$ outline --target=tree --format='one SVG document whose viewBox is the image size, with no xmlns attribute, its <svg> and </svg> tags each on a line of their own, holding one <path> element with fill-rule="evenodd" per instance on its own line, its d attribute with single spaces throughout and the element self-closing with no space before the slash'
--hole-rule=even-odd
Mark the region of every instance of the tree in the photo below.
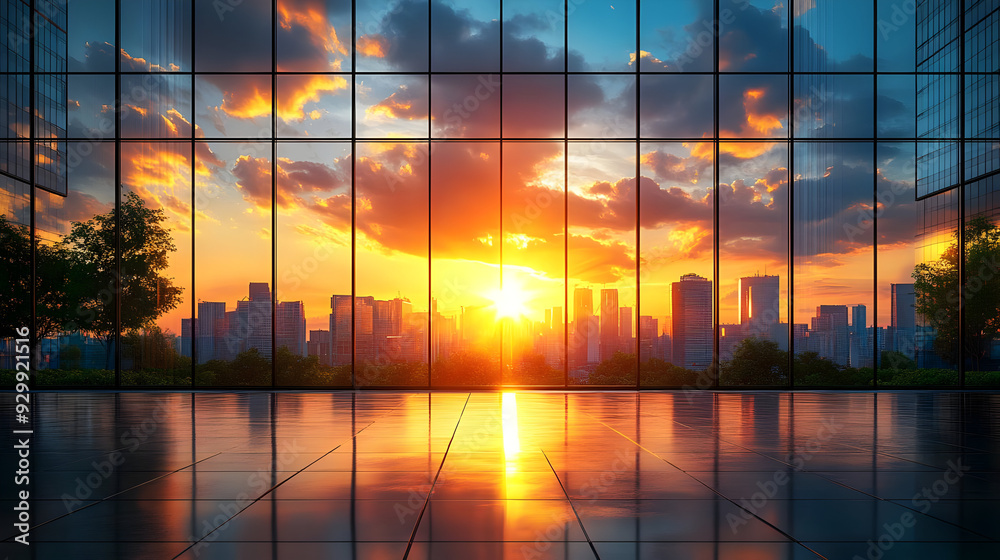
<svg viewBox="0 0 1000 560">
<path fill-rule="evenodd" d="M 72 225 L 71 231 L 55 246 L 68 259 L 71 278 L 68 297 L 78 315 L 75 329 L 101 340 L 106 350 L 106 367 L 110 367 L 111 342 L 115 335 L 115 292 L 119 294 L 121 310 L 121 329 L 123 334 L 150 329 L 157 318 L 180 304 L 182 290 L 161 274 L 169 265 L 169 253 L 176 251 L 170 231 L 162 225 L 167 219 L 164 210 L 147 208 L 138 194 L 129 192 L 121 203 L 121 213 L 117 221 L 115 210 Z M 121 255 L 121 279 L 116 283 L 115 258 L 117 251 L 116 227 L 120 229 Z"/>
<path fill-rule="evenodd" d="M 732 359 L 723 363 L 720 383 L 724 385 L 777 385 L 783 383 L 788 377 L 788 352 L 779 349 L 777 342 L 767 339 L 756 337 L 750 337 L 741 341 L 734 351 Z"/>
<path fill-rule="evenodd" d="M 0 215 L 0 286 L 4 286 L 5 296 L 0 301 L 0 332 L 9 333 L 19 327 L 26 326 L 31 316 L 31 240 L 29 227 L 8 221 L 5 216 Z M 69 256 L 64 249 L 55 244 L 38 242 L 36 252 L 36 335 L 38 340 L 54 336 L 67 328 L 77 316 L 68 295 L 74 288 Z"/>
<path fill-rule="evenodd" d="M 980 370 L 982 360 L 988 357 L 992 343 L 1000 333 L 1000 228 L 982 216 L 969 220 L 964 229 L 965 244 L 964 289 L 959 293 L 959 263 L 960 253 L 957 240 L 943 252 L 939 260 L 916 265 L 913 274 L 917 313 L 927 324 L 935 329 L 934 350 L 943 358 L 953 363 L 959 360 L 959 340 L 963 345 L 962 349 L 976 371 Z M 961 307 L 964 317 L 964 336 L 960 336 L 959 313 Z"/>
<path fill-rule="evenodd" d="M 610 359 L 602 361 L 588 377 L 588 384 L 593 385 L 629 385 L 634 386 L 636 381 L 636 354 L 616 351 Z"/>
</svg>

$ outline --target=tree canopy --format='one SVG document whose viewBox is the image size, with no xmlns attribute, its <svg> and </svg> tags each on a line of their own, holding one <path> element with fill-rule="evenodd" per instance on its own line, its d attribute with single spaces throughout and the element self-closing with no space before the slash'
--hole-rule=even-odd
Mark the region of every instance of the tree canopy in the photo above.
<svg viewBox="0 0 1000 560">
<path fill-rule="evenodd" d="M 164 226 L 167 218 L 163 209 L 149 209 L 138 195 L 130 192 L 123 197 L 119 217 L 115 208 L 85 221 L 73 222 L 69 233 L 55 243 L 37 242 L 35 289 L 38 339 L 54 336 L 60 332 L 77 331 L 102 340 L 107 352 L 106 362 L 110 362 L 111 343 L 116 333 L 116 295 L 121 301 L 121 328 L 123 335 L 152 328 L 157 318 L 180 304 L 182 290 L 163 274 L 169 266 L 169 254 L 177 250 L 170 231 Z M 3 248 L 0 282 L 11 287 L 11 296 L 0 305 L 2 327 L 21 326 L 30 316 L 32 304 L 30 294 L 31 239 L 29 228 L 10 222 L 0 215 L 0 244 Z M 121 278 L 117 277 L 116 258 L 120 232 Z"/>
<path fill-rule="evenodd" d="M 984 217 L 978 217 L 969 221 L 964 228 L 964 278 L 963 289 L 959 290 L 960 269 L 959 265 L 960 255 L 958 239 L 948 247 L 936 261 L 918 264 L 913 273 L 917 314 L 937 332 L 933 344 L 935 352 L 946 360 L 956 364 L 959 358 L 959 340 L 964 345 L 962 349 L 976 371 L 980 370 L 982 361 L 988 357 L 993 342 L 1000 334 L 1000 228 Z M 960 306 L 964 316 L 964 336 L 960 336 L 959 312 Z"/>
</svg>

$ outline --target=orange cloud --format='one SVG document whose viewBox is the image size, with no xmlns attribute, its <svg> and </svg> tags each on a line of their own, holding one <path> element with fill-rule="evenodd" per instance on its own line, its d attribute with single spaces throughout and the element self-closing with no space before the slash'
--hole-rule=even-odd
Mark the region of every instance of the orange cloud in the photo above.
<svg viewBox="0 0 1000 560">
<path fill-rule="evenodd" d="M 751 129 L 765 136 L 769 135 L 772 131 L 783 128 L 779 116 L 759 111 L 760 101 L 766 94 L 765 90 L 757 89 L 751 89 L 744 92 L 744 98 L 743 103 L 747 116 L 747 123 Z"/>
<path fill-rule="evenodd" d="M 348 48 L 341 42 L 333 25 L 329 23 L 325 2 L 313 0 L 280 0 L 277 7 L 278 24 L 284 31 L 291 31 L 297 26 L 302 28 L 308 33 L 310 42 L 321 48 L 330 55 L 345 57 L 349 56 Z M 330 70 L 341 70 L 341 58 L 335 58 L 330 64 Z M 279 70 L 294 70 L 294 68 L 284 68 L 279 65 Z"/>
<path fill-rule="evenodd" d="M 402 85 L 396 92 L 392 93 L 389 97 L 366 109 L 366 117 L 381 117 L 391 119 L 402 119 L 411 120 L 427 118 L 426 98 L 416 99 L 409 95 L 407 86 Z"/>
<path fill-rule="evenodd" d="M 343 76 L 313 75 L 288 75 L 280 77 L 278 97 L 278 116 L 286 121 L 302 121 L 307 116 L 304 110 L 306 104 L 319 101 L 323 95 L 337 92 L 348 88 L 348 81 Z M 313 111 L 308 115 L 314 120 L 319 117 L 319 112 Z"/>
<path fill-rule="evenodd" d="M 389 46 L 389 41 L 383 36 L 376 34 L 370 34 L 359 37 L 357 41 L 357 49 L 359 54 L 369 57 L 384 58 L 388 52 Z"/>
<path fill-rule="evenodd" d="M 778 144 L 771 142 L 722 142 L 719 146 L 720 154 L 728 154 L 740 159 L 751 159 L 767 153 Z M 710 161 L 714 156 L 714 151 L 712 143 L 699 142 L 690 145 L 691 155 L 694 157 Z"/>
<path fill-rule="evenodd" d="M 270 78 L 266 76 L 241 76 L 234 79 L 229 79 L 226 83 L 223 94 L 223 103 L 218 108 L 231 117 L 249 119 L 271 115 L 271 95 Z"/>
</svg>

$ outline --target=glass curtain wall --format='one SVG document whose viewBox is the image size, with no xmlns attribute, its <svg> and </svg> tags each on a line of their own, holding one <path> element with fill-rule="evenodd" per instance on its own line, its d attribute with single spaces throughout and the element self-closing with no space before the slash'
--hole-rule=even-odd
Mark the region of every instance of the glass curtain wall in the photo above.
<svg viewBox="0 0 1000 560">
<path fill-rule="evenodd" d="M 1000 386 L 1000 276 L 994 265 L 1000 256 L 997 4 L 986 0 L 844 1 L 696 0 L 606 3 L 512 0 L 249 0 L 238 3 L 153 0 L 94 0 L 85 4 L 15 0 L 3 12 L 8 37 L 38 28 L 10 46 L 2 62 L 6 131 L 0 141 L 5 282 L 14 294 L 3 313 L 5 329 L 31 324 L 37 384 L 50 386 L 253 387 L 851 388 Z M 0 371 L 13 380 L 16 340 L 5 330 L 0 348 Z"/>
</svg>

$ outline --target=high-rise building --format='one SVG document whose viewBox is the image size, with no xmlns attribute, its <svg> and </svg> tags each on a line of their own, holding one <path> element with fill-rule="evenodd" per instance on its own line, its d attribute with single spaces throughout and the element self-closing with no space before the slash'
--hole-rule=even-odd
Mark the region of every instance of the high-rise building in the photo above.
<svg viewBox="0 0 1000 560">
<path fill-rule="evenodd" d="M 755 336 L 766 337 L 772 325 L 778 323 L 780 318 L 780 281 L 778 275 L 757 275 L 739 278 L 739 295 L 740 324 L 743 328 L 742 336 Z"/>
<path fill-rule="evenodd" d="M 609 289 L 601 289 L 600 318 L 600 341 L 599 360 L 603 362 L 610 359 L 620 346 L 619 340 L 619 319 L 618 290 L 613 288 Z"/>
<path fill-rule="evenodd" d="M 307 344 L 307 352 L 309 356 L 316 356 L 321 364 L 330 364 L 330 334 L 328 330 L 309 330 L 309 340 Z"/>
<path fill-rule="evenodd" d="M 0 143 L 0 182 L 8 183 L 2 191 L 11 198 L 0 205 L 1 214 L 13 217 L 13 221 L 27 225 L 30 221 L 25 208 L 14 208 L 15 212 L 8 212 L 6 206 L 28 198 L 33 164 L 35 185 L 60 197 L 67 197 L 66 129 L 67 125 L 67 4 L 63 1 L 34 0 L 12 0 L 5 3 L 4 13 L 0 20 L 0 31 L 5 39 L 5 56 L 0 56 L 0 106 L 0 126 L 4 139 L 14 141 Z M 28 144 L 32 123 L 34 124 L 33 144 Z M 51 199 L 53 203 L 63 204 L 62 200 Z M 33 49 L 36 55 L 31 68 Z M 34 149 L 34 162 L 29 152 Z"/>
<path fill-rule="evenodd" d="M 639 316 L 639 348 L 640 360 L 643 362 L 655 357 L 659 357 L 657 354 L 659 340 L 658 339 L 658 319 L 651 316 Z"/>
<path fill-rule="evenodd" d="M 856 368 L 872 366 L 874 357 L 870 331 L 867 325 L 867 309 L 864 304 L 850 306 L 851 318 L 851 323 L 848 329 L 849 345 L 849 366 Z"/>
<path fill-rule="evenodd" d="M 574 291 L 574 309 L 573 321 L 575 328 L 570 350 L 570 356 L 576 366 L 583 366 L 590 361 L 588 347 L 591 343 L 591 323 L 590 319 L 593 315 L 593 293 L 591 288 L 576 287 Z"/>
<path fill-rule="evenodd" d="M 306 321 L 304 307 L 304 303 L 300 301 L 290 301 L 288 302 L 278 302 L 276 318 L 276 340 L 278 349 L 285 347 L 294 354 L 300 356 L 307 356 Z"/>
<path fill-rule="evenodd" d="M 672 363 L 686 368 L 699 370 L 710 367 L 713 357 L 713 326 L 712 303 L 713 299 L 712 282 L 696 274 L 691 273 L 681 276 L 680 281 L 672 283 Z"/>
<path fill-rule="evenodd" d="M 332 295 L 331 300 L 331 313 L 329 317 L 329 328 L 331 340 L 331 360 L 329 365 L 351 365 L 353 357 L 352 306 L 352 297 L 348 295 Z"/>
<path fill-rule="evenodd" d="M 847 305 L 819 305 L 816 309 L 816 314 L 811 321 L 811 327 L 808 333 L 805 349 L 800 345 L 796 345 L 796 351 L 806 350 L 815 352 L 821 357 L 827 358 L 843 366 L 849 365 L 849 314 Z"/>
<path fill-rule="evenodd" d="M 623 307 L 619 309 L 619 350 L 628 353 L 634 353 L 635 349 L 633 343 L 633 332 L 632 307 Z"/>
<path fill-rule="evenodd" d="M 891 310 L 890 329 L 886 336 L 886 345 L 889 350 L 899 352 L 910 358 L 914 358 L 915 346 L 916 320 L 914 283 L 891 284 Z"/>
</svg>

